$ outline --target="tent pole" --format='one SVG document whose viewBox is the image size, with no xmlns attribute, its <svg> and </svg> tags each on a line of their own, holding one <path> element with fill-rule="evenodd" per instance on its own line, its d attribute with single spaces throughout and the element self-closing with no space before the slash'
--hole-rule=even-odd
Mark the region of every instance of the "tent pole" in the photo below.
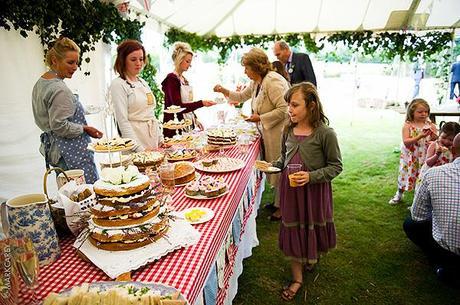
<svg viewBox="0 0 460 305">
<path fill-rule="evenodd" d="M 209 35 L 214 33 L 217 27 L 218 27 L 231 15 L 246 1 L 244 0 L 239 0 L 232 8 L 232 9 L 227 12 L 213 27 L 204 34 L 204 36 Z"/>
</svg>

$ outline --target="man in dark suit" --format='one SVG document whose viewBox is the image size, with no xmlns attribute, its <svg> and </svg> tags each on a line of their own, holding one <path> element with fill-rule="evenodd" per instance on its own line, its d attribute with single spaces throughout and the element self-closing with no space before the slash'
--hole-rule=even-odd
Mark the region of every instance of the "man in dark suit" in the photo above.
<svg viewBox="0 0 460 305">
<path fill-rule="evenodd" d="M 455 94 L 455 88 L 457 84 L 459 90 L 460 92 L 460 55 L 458 56 L 457 57 L 457 62 L 452 65 L 451 70 L 452 75 L 451 80 L 450 95 L 450 99 L 454 99 L 454 97 L 458 97 Z"/>
<path fill-rule="evenodd" d="M 274 47 L 274 54 L 285 66 L 290 78 L 290 83 L 294 84 L 306 81 L 312 83 L 316 86 L 317 84 L 315 75 L 310 59 L 308 55 L 303 53 L 295 53 L 291 51 L 289 45 L 284 41 L 276 41 Z"/>
</svg>

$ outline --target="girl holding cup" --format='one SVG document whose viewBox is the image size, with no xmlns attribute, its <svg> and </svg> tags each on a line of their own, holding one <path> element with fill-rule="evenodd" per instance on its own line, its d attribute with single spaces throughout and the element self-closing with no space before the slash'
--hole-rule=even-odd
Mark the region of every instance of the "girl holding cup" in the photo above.
<svg viewBox="0 0 460 305">
<path fill-rule="evenodd" d="M 336 135 L 333 129 L 327 126 L 329 122 L 323 111 L 322 106 L 315 86 L 310 83 L 305 82 L 295 85 L 286 92 L 285 99 L 288 103 L 289 123 L 284 129 L 281 142 L 281 157 L 272 165 L 283 170 L 279 185 L 280 197 L 281 221 L 279 239 L 279 245 L 284 254 L 291 259 L 292 282 L 283 289 L 281 296 L 284 300 L 292 300 L 303 285 L 303 266 L 310 270 L 318 261 L 320 252 L 326 252 L 336 246 L 336 233 L 333 221 L 333 204 L 331 180 L 341 173 L 342 169 L 341 154 Z"/>
</svg>

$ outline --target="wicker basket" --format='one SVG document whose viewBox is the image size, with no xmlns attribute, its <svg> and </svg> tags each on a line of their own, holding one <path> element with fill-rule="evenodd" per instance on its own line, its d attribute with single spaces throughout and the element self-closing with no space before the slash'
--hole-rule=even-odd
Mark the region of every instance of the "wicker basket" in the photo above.
<svg viewBox="0 0 460 305">
<path fill-rule="evenodd" d="M 57 233 L 59 238 L 63 238 L 72 234 L 66 222 L 65 214 L 65 210 L 61 208 L 56 208 L 51 205 L 57 202 L 49 198 L 47 190 L 47 178 L 51 172 L 56 171 L 57 175 L 61 172 L 67 180 L 68 183 L 70 180 L 64 170 L 58 167 L 54 167 L 47 170 L 44 175 L 43 182 L 44 193 L 48 196 L 48 203 L 50 208 L 51 214 L 55 227 Z"/>
</svg>

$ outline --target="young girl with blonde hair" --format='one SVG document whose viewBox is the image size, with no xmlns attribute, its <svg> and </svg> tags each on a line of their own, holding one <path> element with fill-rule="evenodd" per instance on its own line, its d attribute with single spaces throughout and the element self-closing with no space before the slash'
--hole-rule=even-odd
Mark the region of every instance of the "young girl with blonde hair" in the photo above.
<svg viewBox="0 0 460 305">
<path fill-rule="evenodd" d="M 427 149 L 431 142 L 437 139 L 437 127 L 429 120 L 430 108 L 427 102 L 423 99 L 417 98 L 410 103 L 407 109 L 406 118 L 402 130 L 402 139 L 398 182 L 398 189 L 392 199 L 390 199 L 389 204 L 396 204 L 401 202 L 404 192 L 415 189 L 416 182 L 419 176 L 421 168 L 425 162 Z"/>
</svg>

